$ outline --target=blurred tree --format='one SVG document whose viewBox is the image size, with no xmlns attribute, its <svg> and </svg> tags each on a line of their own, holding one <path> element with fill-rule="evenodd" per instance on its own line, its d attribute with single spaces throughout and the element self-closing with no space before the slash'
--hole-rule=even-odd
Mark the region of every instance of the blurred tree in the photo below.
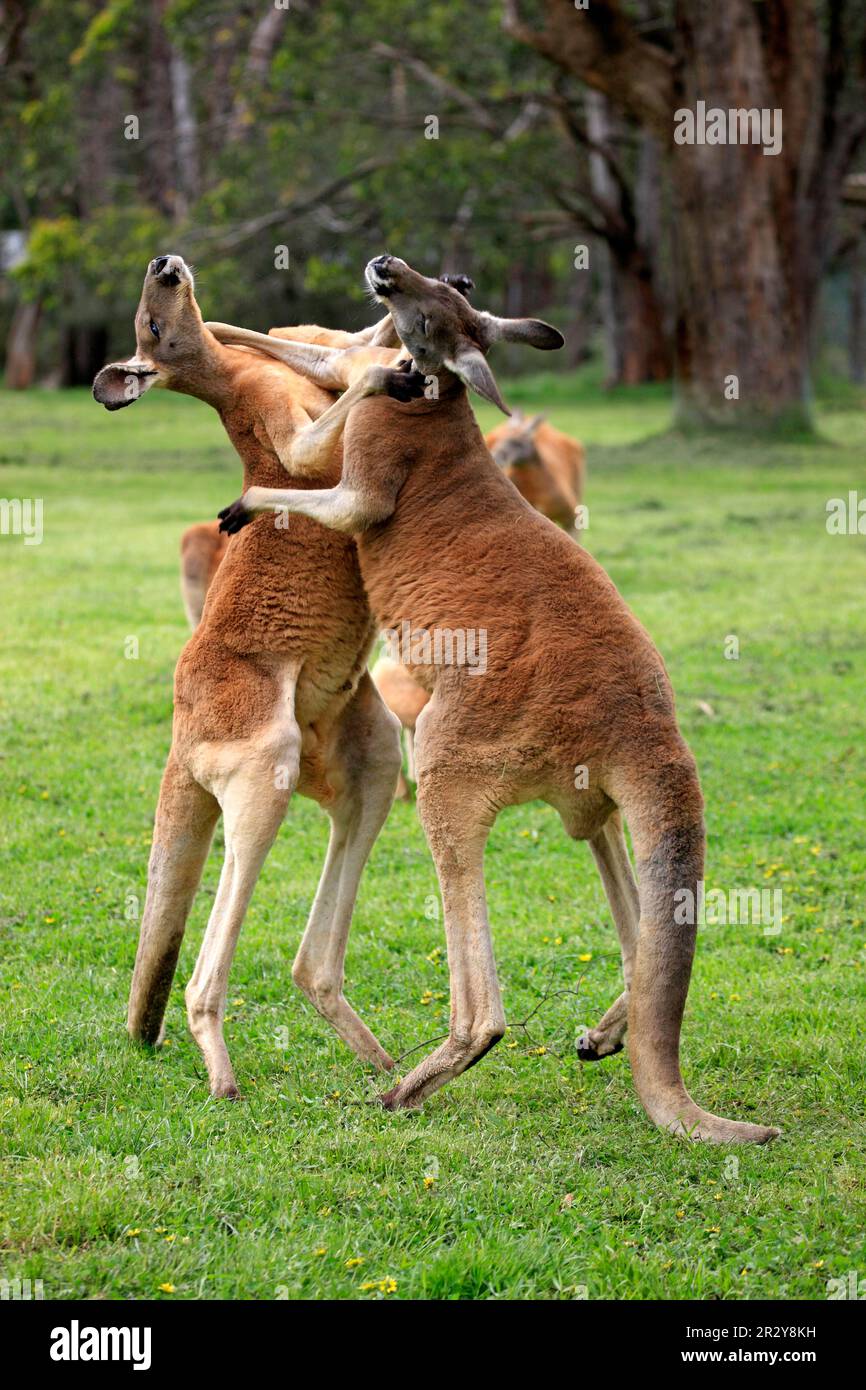
<svg viewBox="0 0 866 1390">
<path fill-rule="evenodd" d="M 848 369 L 850 381 L 858 385 L 866 385 L 866 173 L 849 176 L 845 183 L 843 193 L 844 213 L 839 237 L 835 249 L 835 261 L 848 273 Z"/>
<path fill-rule="evenodd" d="M 526 16 L 517 0 L 506 0 L 506 30 L 563 70 L 578 77 L 655 135 L 665 152 L 672 182 L 676 319 L 675 354 L 680 419 L 705 423 L 746 423 L 752 427 L 808 421 L 809 371 L 808 352 L 821 278 L 827 263 L 844 177 L 866 134 L 864 87 L 866 10 L 858 0 L 673 0 L 647 19 L 647 10 L 610 0 L 595 0 L 584 10 L 568 0 L 543 0 Z M 779 153 L 767 156 L 756 144 L 674 143 L 676 112 L 696 109 L 700 100 L 710 109 L 781 109 L 784 135 Z M 726 401 L 725 384 L 736 377 L 740 399 Z"/>
<path fill-rule="evenodd" d="M 611 382 L 661 378 L 675 355 L 682 416 L 706 421 L 753 414 L 759 421 L 803 410 L 807 389 L 806 353 L 823 269 L 838 237 L 838 190 L 866 126 L 859 61 L 866 18 L 854 0 L 733 0 L 717 10 L 706 0 L 593 0 L 585 12 L 568 0 L 482 0 L 455 10 L 452 0 L 400 6 L 389 0 L 293 0 L 288 9 L 259 0 L 43 0 L 0 0 L 4 101 L 0 119 L 0 231 L 24 230 L 29 240 L 26 263 L 0 279 L 0 337 L 12 331 L 17 380 L 32 379 L 38 325 L 41 368 L 66 381 L 86 380 L 101 353 L 129 350 L 129 311 L 149 256 L 174 250 L 197 264 L 205 311 L 262 327 L 314 319 L 357 326 L 371 317 L 360 272 L 369 255 L 390 248 L 430 272 L 464 269 L 477 281 L 476 301 L 499 311 L 544 314 L 569 326 L 571 361 L 591 350 L 602 321 Z M 785 141 L 778 158 L 749 147 L 676 146 L 672 139 L 675 110 L 702 98 L 719 105 L 781 106 Z M 724 377 L 740 376 L 740 403 L 724 404 Z M 526 366 L 526 355 L 512 349 L 508 367 Z M 575 253 L 586 242 L 589 268 Z"/>
<path fill-rule="evenodd" d="M 34 334 L 41 302 L 41 365 L 65 381 L 86 380 L 94 356 L 128 347 L 129 309 L 148 256 L 172 249 L 201 264 L 201 286 L 219 314 L 263 325 L 313 318 L 356 325 L 370 318 L 360 271 L 369 255 L 389 245 L 431 271 L 467 268 L 478 282 L 478 295 L 493 308 L 582 316 L 575 324 L 575 356 L 587 350 L 598 270 L 576 272 L 572 264 L 573 216 L 551 230 L 529 224 L 564 167 L 563 188 L 580 181 L 588 167 L 547 100 L 550 81 L 546 66 L 527 50 L 502 38 L 498 3 L 467 7 L 456 45 L 453 5 L 436 1 L 407 10 L 395 35 L 393 3 L 299 0 L 280 10 L 267 0 L 154 0 L 150 6 L 131 0 L 45 0 L 36 11 L 13 2 L 0 7 L 8 95 L 0 122 L 0 228 L 24 228 L 30 240 L 26 265 L 0 285 L 0 327 L 15 324 L 15 342 Z"/>
</svg>

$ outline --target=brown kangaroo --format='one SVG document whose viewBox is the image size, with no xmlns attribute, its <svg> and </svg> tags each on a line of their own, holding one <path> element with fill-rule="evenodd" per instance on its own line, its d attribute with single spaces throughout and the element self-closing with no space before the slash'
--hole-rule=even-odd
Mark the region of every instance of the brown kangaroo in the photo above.
<svg viewBox="0 0 866 1390">
<path fill-rule="evenodd" d="M 577 529 L 577 509 L 582 500 L 585 474 L 585 452 L 582 444 L 552 426 L 540 413 L 526 420 L 520 412 L 514 412 L 511 419 L 499 425 L 485 436 L 485 441 L 495 460 L 525 499 L 545 516 L 570 531 Z"/>
<path fill-rule="evenodd" d="M 342 996 L 344 955 L 360 874 L 392 800 L 400 760 L 398 726 L 381 701 L 365 669 L 374 630 L 352 539 L 302 518 L 291 518 L 283 530 L 264 519 L 230 544 L 212 586 L 202 619 L 176 665 L 173 737 L 157 808 L 146 900 L 128 1010 L 129 1034 L 148 1043 L 157 1043 L 188 915 L 219 814 L 224 814 L 225 856 L 219 887 L 186 998 L 190 1029 L 203 1052 L 215 1097 L 239 1094 L 222 1034 L 231 959 L 255 882 L 295 790 L 316 800 L 331 816 L 331 838 L 319 886 L 293 970 L 293 978 L 359 1057 L 387 1070 L 392 1060 Z M 191 272 L 179 256 L 160 256 L 148 268 L 136 317 L 136 354 L 104 368 L 94 380 L 94 397 L 112 411 L 131 404 L 155 383 L 200 398 L 215 408 L 242 460 L 246 487 L 336 482 L 340 475 L 339 441 L 353 392 L 339 400 L 270 357 L 222 346 L 201 320 Z M 355 383 L 354 398 L 391 388 L 408 398 L 413 388 L 406 375 L 375 366 Z"/>
<path fill-rule="evenodd" d="M 414 783 L 416 779 L 414 755 L 414 735 L 418 717 L 430 698 L 428 693 L 412 676 L 405 666 L 383 654 L 371 669 L 371 678 L 389 710 L 397 717 L 405 736 L 408 779 Z M 410 799 L 411 793 L 401 767 L 398 777 L 396 795 L 398 799 Z"/>
<path fill-rule="evenodd" d="M 543 414 L 526 419 L 516 410 L 512 416 L 485 436 L 485 441 L 498 465 L 524 498 L 541 513 L 571 533 L 580 531 L 577 509 L 582 500 L 585 469 L 583 446 L 545 421 Z M 400 720 L 406 744 L 408 780 L 414 783 L 414 734 L 418 717 L 430 697 L 412 677 L 406 667 L 385 656 L 378 661 L 371 671 L 372 678 L 387 706 Z M 412 793 L 401 768 L 396 793 L 397 799 L 408 799 Z"/>
<path fill-rule="evenodd" d="M 207 592 L 226 551 L 228 537 L 220 531 L 218 520 L 191 525 L 181 537 L 181 594 L 190 627 L 194 630 L 200 621 Z M 396 347 L 400 345 L 389 314 L 377 323 L 357 332 L 325 329 L 318 325 L 299 325 L 269 329 L 269 336 L 342 348 L 362 345 Z M 465 274 L 443 274 L 439 279 L 457 288 L 467 299 L 474 286 L 474 281 Z"/>
<path fill-rule="evenodd" d="M 192 525 L 182 534 L 180 547 L 181 559 L 181 593 L 185 611 L 191 628 L 195 629 L 200 622 L 207 592 L 226 553 L 228 537 L 219 531 L 219 522 L 206 522 Z"/>
<path fill-rule="evenodd" d="M 680 909 L 683 889 L 697 902 L 704 857 L 703 803 L 695 763 L 676 725 L 673 694 L 661 657 L 596 560 L 523 500 L 493 461 L 470 409 L 465 384 L 502 401 L 484 354 L 497 337 L 550 349 L 563 342 L 558 332 L 535 320 L 509 321 L 474 311 L 453 289 L 419 275 L 400 259 L 384 254 L 367 265 L 367 283 L 388 308 L 402 342 L 428 381 L 427 398 L 405 404 L 385 399 L 365 401 L 352 413 L 345 433 L 342 478 L 336 487 L 309 491 L 253 487 L 221 515 L 231 531 L 262 509 L 312 517 L 344 534 L 356 533 L 364 584 L 380 626 L 395 629 L 407 620 L 420 637 L 414 674 L 433 696 L 417 723 L 418 811 L 435 861 L 442 894 L 451 980 L 449 1037 L 381 1099 L 386 1108 L 412 1106 L 480 1059 L 502 1036 L 506 1028 L 484 897 L 483 852 L 490 829 L 500 808 L 540 797 L 556 808 L 570 837 L 590 840 L 622 945 L 625 991 L 578 1046 L 584 1061 L 618 1052 L 628 1024 L 632 1070 L 639 1097 L 652 1120 L 669 1131 L 718 1142 L 767 1142 L 778 1130 L 717 1117 L 700 1108 L 687 1093 L 679 1069 L 679 1040 L 696 939 L 695 914 Z M 436 663 L 431 651 L 436 633 L 487 629 L 487 670 Z M 356 378 L 361 366 L 356 349 L 328 358 L 331 384 Z M 298 345 L 294 351 L 324 380 L 322 349 Z M 628 821 L 636 853 L 639 887 L 634 882 L 620 817 Z"/>
</svg>

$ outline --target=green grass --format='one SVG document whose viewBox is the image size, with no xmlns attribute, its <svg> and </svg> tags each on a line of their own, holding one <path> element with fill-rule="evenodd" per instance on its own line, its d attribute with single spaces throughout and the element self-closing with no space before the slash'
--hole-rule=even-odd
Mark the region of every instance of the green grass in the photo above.
<svg viewBox="0 0 866 1390">
<path fill-rule="evenodd" d="M 293 988 L 289 972 L 323 857 L 328 822 L 311 802 L 295 801 L 257 888 L 233 969 L 227 1037 L 245 1102 L 212 1103 L 183 1012 L 181 982 L 189 977 L 218 875 L 215 849 L 189 928 L 167 1017 L 169 1046 L 148 1055 L 127 1043 L 123 1023 L 159 777 L 169 742 L 172 668 L 185 637 L 175 569 L 179 532 L 237 495 L 240 471 L 215 416 L 201 404 L 161 394 L 111 417 L 81 392 L 1 397 L 0 497 L 44 497 L 45 543 L 1 536 L 0 926 L 2 1181 L 0 1200 L 1 1275 L 43 1280 L 46 1297 L 158 1298 L 169 1283 L 176 1298 L 378 1297 L 363 1284 L 393 1278 L 396 1298 L 744 1298 L 825 1298 L 827 1280 L 864 1268 L 864 784 L 866 780 L 866 537 L 829 537 L 824 502 L 865 484 L 866 413 L 862 398 L 834 397 L 819 415 L 819 440 L 765 445 L 667 435 L 668 397 L 658 389 L 604 396 L 584 377 L 523 379 L 505 391 L 512 403 L 542 409 L 589 444 L 589 544 L 662 648 L 678 694 L 681 723 L 701 767 L 709 826 L 708 887 L 782 887 L 784 920 L 779 937 L 751 925 L 708 926 L 701 935 L 682 1041 L 686 1078 L 698 1101 L 725 1114 L 783 1125 L 783 1139 L 761 1150 L 689 1146 L 654 1131 L 635 1100 L 626 1054 L 585 1070 L 575 1058 L 576 1028 L 597 1018 L 621 987 L 613 926 L 587 848 L 567 841 L 552 810 L 535 804 L 503 813 L 490 840 L 487 883 L 508 1019 L 523 1021 L 552 984 L 560 993 L 470 1072 L 413 1114 L 385 1114 L 368 1104 L 374 1081 Z M 348 995 L 395 1056 L 442 1032 L 447 1020 L 447 977 L 432 865 L 412 806 L 394 806 L 362 885 L 348 956 Z M 739 661 L 723 657 L 727 635 L 739 637 Z M 138 638 L 138 659 L 125 657 L 126 638 Z"/>
</svg>

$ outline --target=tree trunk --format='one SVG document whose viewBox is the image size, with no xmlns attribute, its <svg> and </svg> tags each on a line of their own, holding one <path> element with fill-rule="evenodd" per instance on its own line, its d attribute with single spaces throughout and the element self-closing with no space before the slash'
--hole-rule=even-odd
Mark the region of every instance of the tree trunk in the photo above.
<svg viewBox="0 0 866 1390">
<path fill-rule="evenodd" d="M 623 196 L 603 155 L 593 149 L 589 157 L 590 178 L 594 197 L 600 205 L 612 211 L 617 228 L 601 250 L 604 257 L 601 275 L 601 305 L 605 332 L 608 385 L 631 385 L 670 378 L 670 357 L 666 341 L 661 306 L 656 295 L 651 264 L 643 243 L 641 226 L 623 208 Z M 594 145 L 610 146 L 615 138 L 614 124 L 608 102 L 600 93 L 591 90 L 586 93 L 587 134 Z M 646 210 L 649 201 L 644 188 L 643 199 Z M 646 229 L 652 235 L 658 229 L 651 225 Z"/>
<path fill-rule="evenodd" d="M 849 322 L 848 345 L 849 376 L 852 383 L 860 385 L 866 384 L 866 235 L 860 233 L 852 255 L 849 272 Z"/>
<path fill-rule="evenodd" d="M 172 44 L 170 62 L 170 71 L 177 174 L 175 201 L 175 220 L 185 219 L 198 194 L 199 182 L 197 125 L 193 102 L 191 74 L 189 64 L 181 52 Z"/>
<path fill-rule="evenodd" d="M 638 247 L 624 265 L 614 258 L 614 280 L 620 340 L 620 384 L 629 385 L 668 380 L 671 374 L 670 355 L 663 325 L 661 308 L 654 288 L 651 267 Z"/>
<path fill-rule="evenodd" d="M 604 336 L 607 385 L 611 386 L 622 382 L 623 360 L 623 343 L 614 262 L 610 243 L 598 240 L 597 245 L 602 257 L 600 272 L 600 303 Z M 596 144 L 607 144 L 612 136 L 610 112 L 606 98 L 598 92 L 589 89 L 585 97 L 587 136 Z M 619 208 L 618 190 L 606 160 L 598 151 L 592 151 L 589 156 L 589 169 L 590 183 L 594 197 L 602 204 L 612 209 Z"/>
<path fill-rule="evenodd" d="M 441 273 L 450 273 L 454 274 L 467 273 L 468 257 L 468 240 L 475 204 L 475 190 L 466 190 L 457 209 L 446 238 L 445 248 L 441 264 Z"/>
<path fill-rule="evenodd" d="M 767 428 L 809 424 L 808 344 L 820 273 L 827 254 L 827 229 L 855 143 L 841 126 L 836 98 L 844 73 L 844 39 L 831 11 L 826 37 L 822 37 L 813 0 L 725 0 L 675 0 L 672 53 L 643 36 L 618 0 L 594 0 L 585 11 L 576 11 L 571 0 L 544 0 L 545 29 L 537 30 L 521 21 L 519 0 L 506 0 L 506 29 L 608 98 L 657 138 L 668 162 L 672 194 L 676 403 L 679 422 Z M 760 144 L 675 143 L 674 132 L 677 111 L 696 111 L 698 100 L 708 109 L 783 111 L 783 147 L 777 155 L 765 155 Z"/>
<path fill-rule="evenodd" d="M 288 15 L 287 9 L 272 4 L 264 13 L 254 28 L 249 47 L 241 89 L 235 103 L 229 130 L 229 141 L 237 141 L 243 138 L 244 134 L 252 119 L 248 97 L 249 93 L 262 86 L 266 80 L 275 53 L 281 39 Z"/>
<path fill-rule="evenodd" d="M 105 327 L 100 325 L 78 325 L 65 328 L 63 338 L 63 358 L 61 368 L 61 385 L 65 387 L 90 385 L 106 359 L 108 346 L 108 336 Z"/>
<path fill-rule="evenodd" d="M 765 156 L 759 144 L 673 144 L 670 162 L 674 209 L 673 227 L 676 276 L 675 360 L 677 384 L 677 415 L 680 423 L 732 424 L 751 428 L 782 424 L 805 425 L 808 421 L 808 319 L 805 299 L 807 288 L 798 255 L 796 194 L 784 152 Z M 774 109 L 775 101 L 765 70 L 757 21 L 750 0 L 732 0 L 721 6 L 714 0 L 695 0 L 695 4 L 678 6 L 677 41 L 682 57 L 676 107 L 694 111 L 700 99 L 710 108 Z"/>
<path fill-rule="evenodd" d="M 9 389 L 18 390 L 26 389 L 32 386 L 35 378 L 37 361 L 36 355 L 38 326 L 42 306 L 37 302 L 25 302 L 18 303 L 14 312 L 8 335 L 6 349 L 5 383 Z"/>
<path fill-rule="evenodd" d="M 580 367 L 590 357 L 590 339 L 592 324 L 591 304 L 593 289 L 593 280 L 589 270 L 574 270 L 572 277 L 568 320 L 565 332 L 565 363 L 570 368 Z"/>
</svg>

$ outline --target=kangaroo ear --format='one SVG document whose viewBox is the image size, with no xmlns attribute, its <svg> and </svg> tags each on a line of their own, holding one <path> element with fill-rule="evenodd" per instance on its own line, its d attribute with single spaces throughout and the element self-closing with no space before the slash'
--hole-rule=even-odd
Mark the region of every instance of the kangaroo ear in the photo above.
<svg viewBox="0 0 866 1390">
<path fill-rule="evenodd" d="M 539 413 L 530 418 L 525 425 L 525 431 L 531 435 L 535 433 L 539 427 L 544 421 L 546 417 L 543 413 Z"/>
<path fill-rule="evenodd" d="M 106 365 L 97 375 L 93 383 L 92 392 L 95 399 L 109 410 L 114 411 L 132 404 L 155 383 L 159 375 L 157 368 L 148 363 L 131 359 L 127 361 Z"/>
<path fill-rule="evenodd" d="M 489 314 L 481 314 L 491 342 L 500 340 L 516 343 L 521 343 L 542 350 L 560 349 L 564 344 L 564 337 L 558 330 L 543 321 L 535 319 L 516 319 L 502 318 Z"/>
<path fill-rule="evenodd" d="M 464 298 L 469 299 L 471 293 L 475 286 L 475 282 L 467 275 L 461 273 L 455 274 L 445 273 L 439 276 L 440 281 L 450 286 L 458 291 Z"/>
<path fill-rule="evenodd" d="M 444 360 L 444 365 L 481 396 L 496 406 L 506 415 L 510 415 L 510 411 L 503 400 L 492 372 L 488 365 L 484 356 L 477 348 L 466 348 L 453 358 Z"/>
</svg>

